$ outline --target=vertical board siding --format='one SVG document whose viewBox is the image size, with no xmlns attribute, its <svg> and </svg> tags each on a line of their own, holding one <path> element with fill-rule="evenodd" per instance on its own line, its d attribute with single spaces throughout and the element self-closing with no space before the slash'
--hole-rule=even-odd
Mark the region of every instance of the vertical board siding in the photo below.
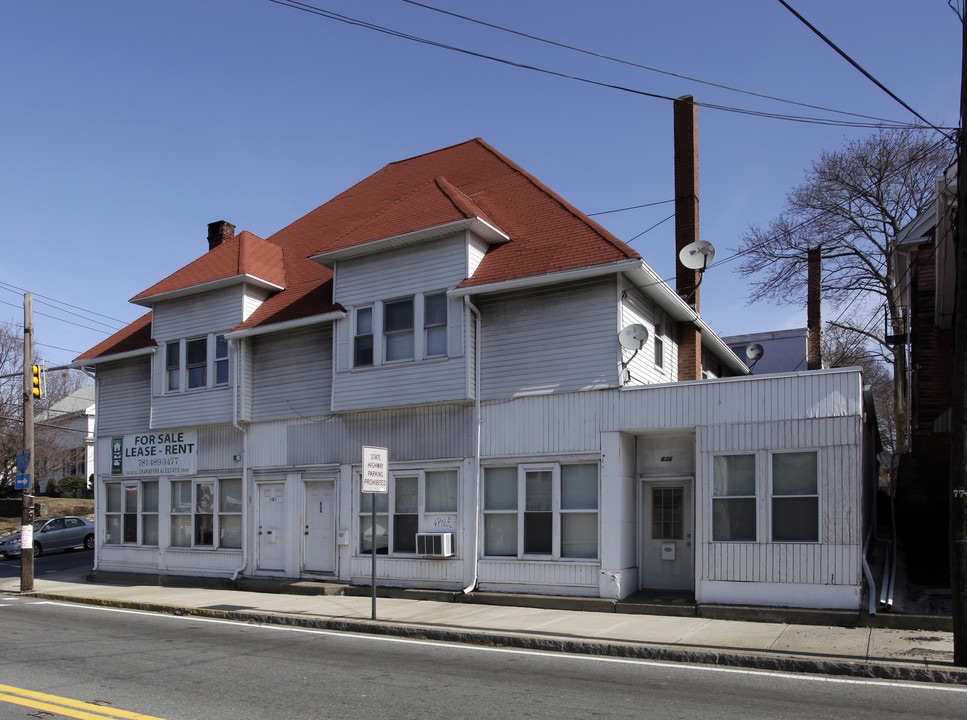
<svg viewBox="0 0 967 720">
<path fill-rule="evenodd" d="M 514 588 L 532 587 L 543 592 L 577 592 L 583 588 L 597 594 L 601 569 L 600 563 L 545 562 L 521 560 L 514 561 L 482 560 L 478 563 L 478 580 L 481 590 L 500 589 L 502 585 Z"/>
<path fill-rule="evenodd" d="M 376 570 L 377 582 L 418 585 L 424 587 L 431 586 L 450 589 L 462 588 L 465 582 L 463 560 L 377 557 Z M 364 584 L 370 584 L 372 576 L 372 559 L 368 556 L 353 556 L 351 560 L 351 581 Z"/>
<path fill-rule="evenodd" d="M 123 361 L 100 364 L 97 369 L 97 394 L 96 421 L 99 435 L 132 433 L 146 429 L 150 426 L 151 408 L 151 354 Z"/>
<path fill-rule="evenodd" d="M 251 426 L 248 435 L 250 466 L 255 467 L 296 466 L 331 464 L 359 465 L 363 445 L 373 445 L 389 448 L 391 463 L 431 459 L 461 459 L 473 456 L 473 410 L 471 406 L 443 405 L 372 413 L 359 413 L 308 418 L 297 422 L 286 421 L 262 422 Z"/>
<path fill-rule="evenodd" d="M 252 373 L 252 420 L 256 421 L 317 416 L 328 412 L 331 402 L 332 378 L 332 326 L 326 325 L 250 338 Z"/>
<path fill-rule="evenodd" d="M 485 400 L 531 394 L 563 393 L 591 388 L 616 387 L 618 379 L 618 347 L 613 299 L 616 286 L 613 277 L 608 279 L 572 283 L 564 289 L 557 287 L 507 295 L 500 298 L 480 298 L 477 304 L 482 316 L 482 364 L 481 395 Z M 527 314 L 519 310 L 524 304 L 528 307 Z"/>
</svg>

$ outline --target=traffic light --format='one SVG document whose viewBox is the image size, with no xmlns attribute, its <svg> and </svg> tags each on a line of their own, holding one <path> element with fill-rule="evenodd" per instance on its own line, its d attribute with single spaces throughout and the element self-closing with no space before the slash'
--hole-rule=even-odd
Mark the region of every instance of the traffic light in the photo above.
<svg viewBox="0 0 967 720">
<path fill-rule="evenodd" d="M 34 399 L 42 399 L 42 383 L 41 366 L 35 363 L 32 367 L 32 394 Z"/>
</svg>

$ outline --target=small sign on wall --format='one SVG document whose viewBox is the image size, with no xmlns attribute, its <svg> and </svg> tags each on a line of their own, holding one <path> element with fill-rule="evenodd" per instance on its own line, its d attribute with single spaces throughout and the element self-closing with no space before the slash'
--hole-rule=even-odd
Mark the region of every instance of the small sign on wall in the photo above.
<svg viewBox="0 0 967 720">
<path fill-rule="evenodd" d="M 663 542 L 661 548 L 661 559 L 664 561 L 674 561 L 676 558 L 676 544 L 673 542 Z"/>
</svg>

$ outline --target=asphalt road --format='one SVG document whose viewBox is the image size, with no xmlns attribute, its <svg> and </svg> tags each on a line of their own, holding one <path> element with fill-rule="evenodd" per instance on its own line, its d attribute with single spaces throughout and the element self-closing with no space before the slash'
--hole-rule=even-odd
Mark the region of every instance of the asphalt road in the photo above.
<svg viewBox="0 0 967 720">
<path fill-rule="evenodd" d="M 69 552 L 56 552 L 42 555 L 34 560 L 34 574 L 35 578 L 54 573 L 68 573 L 79 576 L 86 574 L 92 568 L 94 552 L 77 549 Z M 19 578 L 21 573 L 20 558 L 7 559 L 0 556 L 0 579 Z"/>
<path fill-rule="evenodd" d="M 889 717 L 963 718 L 967 687 L 889 683 L 761 673 L 739 670 L 465 646 L 155 614 L 50 602 L 0 594 L 0 641 L 5 652 L 0 690 L 0 720 L 35 717 L 40 702 L 47 717 L 93 717 L 65 705 L 67 699 L 99 704 L 97 717 L 121 717 L 118 709 L 169 719 L 254 720 L 300 718 L 525 718 L 562 720 L 566 718 L 705 718 L 747 720 L 786 718 L 878 720 Z"/>
</svg>

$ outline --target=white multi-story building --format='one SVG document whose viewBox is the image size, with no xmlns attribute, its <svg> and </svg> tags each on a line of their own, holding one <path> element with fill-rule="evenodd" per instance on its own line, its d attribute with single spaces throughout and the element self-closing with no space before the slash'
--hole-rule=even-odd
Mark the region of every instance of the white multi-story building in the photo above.
<svg viewBox="0 0 967 720">
<path fill-rule="evenodd" d="M 369 584 L 375 547 L 378 583 L 392 586 L 621 597 L 650 588 L 693 591 L 696 601 L 859 609 L 863 585 L 863 537 L 874 479 L 872 417 L 859 370 L 829 370 L 750 377 L 746 366 L 680 297 L 630 248 L 483 141 L 475 140 L 388 165 L 265 240 L 221 222 L 210 225 L 209 252 L 131 299 L 150 311 L 130 326 L 75 360 L 97 376 L 97 567 L 102 570 L 221 577 L 310 578 Z M 388 449 L 388 493 L 361 493 L 362 447 Z M 697 353 L 705 367 L 689 375 L 687 357 Z"/>
</svg>

